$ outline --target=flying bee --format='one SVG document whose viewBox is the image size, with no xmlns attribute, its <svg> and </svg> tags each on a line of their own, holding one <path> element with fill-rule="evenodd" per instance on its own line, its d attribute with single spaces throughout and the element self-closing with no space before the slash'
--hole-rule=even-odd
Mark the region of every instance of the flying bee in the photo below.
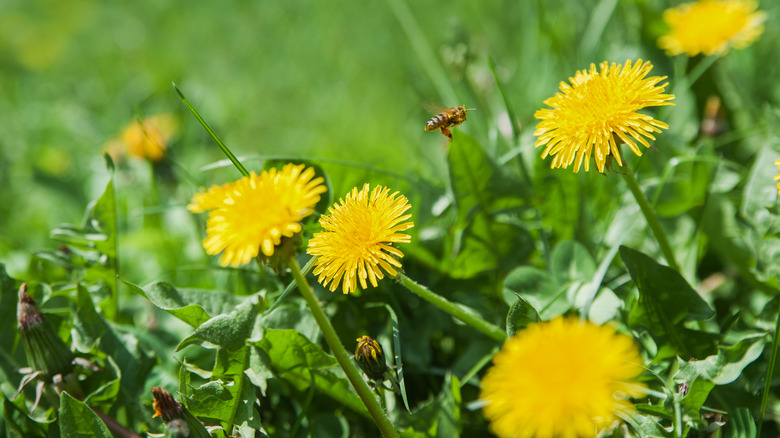
<svg viewBox="0 0 780 438">
<path fill-rule="evenodd" d="M 452 107 L 445 110 L 444 111 L 428 120 L 425 126 L 425 131 L 434 131 L 439 129 L 443 135 L 448 136 L 451 142 L 453 138 L 449 128 L 459 125 L 465 121 L 467 112 L 474 109 L 466 109 L 464 105 L 459 107 Z"/>
</svg>

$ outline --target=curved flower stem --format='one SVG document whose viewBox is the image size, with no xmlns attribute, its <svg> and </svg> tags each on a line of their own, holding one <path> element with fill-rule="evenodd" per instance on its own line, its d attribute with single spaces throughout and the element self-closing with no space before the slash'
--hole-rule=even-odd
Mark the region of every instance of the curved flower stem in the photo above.
<svg viewBox="0 0 780 438">
<path fill-rule="evenodd" d="M 505 331 L 488 322 L 476 315 L 467 311 L 455 304 L 415 282 L 401 272 L 396 277 L 401 284 L 409 290 L 425 300 L 459 320 L 467 324 L 498 342 L 503 343 L 507 337 Z"/>
<path fill-rule="evenodd" d="M 399 436 L 389 419 L 385 415 L 383 410 L 372 391 L 362 377 L 359 371 L 341 342 L 333 327 L 303 275 L 297 260 L 291 258 L 288 265 L 303 297 L 311 311 L 322 332 L 323 336 L 346 375 L 348 379 L 365 405 L 370 414 L 385 438 L 392 437 L 398 438 Z"/>
<path fill-rule="evenodd" d="M 638 183 L 633 174 L 628 164 L 626 162 L 621 168 L 626 172 L 622 174 L 627 184 L 638 204 L 661 249 L 670 267 L 680 273 L 680 268 L 674 256 L 674 254 L 665 233 L 662 228 L 658 219 L 644 194 L 641 190 Z"/>
</svg>

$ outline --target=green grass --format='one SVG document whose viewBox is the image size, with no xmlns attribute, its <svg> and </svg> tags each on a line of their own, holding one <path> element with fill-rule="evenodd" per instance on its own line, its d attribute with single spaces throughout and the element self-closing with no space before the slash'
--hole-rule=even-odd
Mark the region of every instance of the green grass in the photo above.
<svg viewBox="0 0 780 438">
<path fill-rule="evenodd" d="M 384 395 L 388 417 L 405 436 L 491 436 L 479 404 L 479 382 L 500 342 L 492 327 L 515 329 L 537 317 L 545 321 L 561 314 L 580 314 L 600 323 L 610 321 L 641 344 L 649 385 L 659 396 L 640 401 L 640 416 L 676 428 L 668 437 L 705 429 L 709 412 L 727 412 L 720 436 L 778 435 L 775 357 L 780 243 L 774 161 L 780 157 L 780 8 L 765 0 L 759 7 L 769 14 L 762 37 L 749 47 L 718 58 L 667 57 L 656 45 L 668 1 L 413 2 L 409 0 L 320 2 L 71 2 L 7 0 L 0 8 L 0 262 L 5 266 L 0 304 L 4 333 L 13 333 L 17 287 L 24 281 L 57 332 L 81 356 L 101 366 L 100 371 L 83 371 L 83 384 L 94 396 L 86 401 L 137 433 L 164 431 L 161 419 L 152 417 L 150 386 L 165 387 L 207 423 L 243 426 L 242 437 L 261 427 L 272 436 L 376 436 L 376 426 L 349 384 L 300 293 L 293 290 L 275 310 L 262 316 L 294 279 L 253 264 L 237 269 L 223 268 L 201 248 L 206 218 L 185 209 L 197 189 L 234 180 L 241 175 L 177 95 L 174 83 L 247 170 L 261 171 L 267 161 L 305 160 L 327 174 L 332 203 L 356 186 L 383 184 L 406 195 L 413 207 L 412 245 L 401 245 L 405 277 L 350 296 L 328 292 L 307 277 L 347 352 L 363 334 L 404 352 L 401 374 L 412 415 L 402 405 L 402 396 Z M 666 76 L 676 105 L 647 112 L 670 125 L 641 157 L 623 155 L 659 222 L 652 231 L 622 175 L 552 170 L 534 146 L 535 113 L 576 71 L 604 61 L 621 63 L 639 58 L 653 62 L 652 75 Z M 33 384 L 15 397 L 26 360 L 18 339 L 8 335 L 0 344 L 0 388 L 5 398 L 0 436 L 43 436 L 62 421 L 47 422 L 59 412 L 86 412 L 78 400 L 46 397 L 32 415 Z M 103 146 L 133 120 L 158 113 L 174 113 L 180 125 L 163 166 L 129 159 L 107 170 Z M 476 108 L 455 131 L 455 141 L 422 130 L 436 105 Z M 417 282 L 484 320 L 481 333 L 404 288 L 403 281 Z M 722 99 L 725 131 L 715 138 L 700 135 L 702 108 L 712 94 Z M 706 377 L 687 360 L 720 359 Z M 693 375 L 689 399 L 675 396 L 676 384 Z M 656 236 L 665 233 L 677 263 L 669 262 Z M 89 427 L 86 414 L 61 430 Z M 676 322 L 661 324 L 651 318 L 656 309 Z M 304 226 L 305 239 L 319 229 L 315 220 Z M 645 272 L 662 272 L 663 282 L 642 277 Z M 631 432 L 644 437 L 652 430 L 634 427 Z M 220 388 L 217 379 L 237 384 Z"/>
</svg>

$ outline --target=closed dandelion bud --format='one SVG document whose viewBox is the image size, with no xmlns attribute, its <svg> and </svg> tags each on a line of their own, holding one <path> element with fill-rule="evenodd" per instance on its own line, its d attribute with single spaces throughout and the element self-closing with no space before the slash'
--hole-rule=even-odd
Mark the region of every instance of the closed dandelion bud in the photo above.
<svg viewBox="0 0 780 438">
<path fill-rule="evenodd" d="M 363 336 L 357 339 L 358 344 L 355 353 L 355 357 L 358 364 L 365 374 L 372 380 L 377 381 L 381 381 L 385 380 L 385 374 L 388 370 L 381 345 L 374 339 L 367 336 Z"/>
<path fill-rule="evenodd" d="M 209 438 L 209 433 L 201 422 L 186 409 L 183 404 L 175 400 L 169 392 L 159 387 L 152 387 L 151 390 L 154 398 L 153 405 L 155 412 L 153 417 L 161 417 L 166 425 L 167 428 L 166 437 L 199 438 Z"/>
<path fill-rule="evenodd" d="M 27 292 L 27 283 L 23 283 L 19 290 L 17 310 L 18 329 L 29 363 L 34 370 L 42 373 L 49 382 L 57 374 L 66 375 L 72 370 L 74 357 L 72 352 L 62 339 L 56 333 L 53 328 L 38 310 L 35 302 Z"/>
</svg>

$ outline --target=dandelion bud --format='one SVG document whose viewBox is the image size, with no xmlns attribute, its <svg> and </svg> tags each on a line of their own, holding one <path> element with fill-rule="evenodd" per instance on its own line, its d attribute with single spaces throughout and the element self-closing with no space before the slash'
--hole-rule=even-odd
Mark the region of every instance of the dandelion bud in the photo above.
<svg viewBox="0 0 780 438">
<path fill-rule="evenodd" d="M 199 438 L 209 438 L 209 433 L 200 421 L 187 410 L 182 403 L 176 401 L 168 391 L 159 387 L 152 387 L 151 390 L 154 398 L 153 405 L 155 412 L 153 417 L 161 417 L 165 423 L 167 428 L 166 437 Z"/>
<path fill-rule="evenodd" d="M 355 353 L 355 357 L 358 364 L 365 374 L 372 380 L 377 381 L 381 381 L 385 380 L 385 374 L 388 370 L 381 345 L 374 339 L 367 336 L 363 336 L 357 339 L 358 344 Z"/>
<path fill-rule="evenodd" d="M 53 328 L 38 310 L 35 302 L 27 292 L 27 283 L 23 283 L 19 290 L 17 310 L 18 329 L 29 363 L 35 371 L 40 371 L 49 382 L 57 374 L 66 375 L 72 370 L 74 357 L 72 352 L 62 339 L 56 333 Z"/>
</svg>

